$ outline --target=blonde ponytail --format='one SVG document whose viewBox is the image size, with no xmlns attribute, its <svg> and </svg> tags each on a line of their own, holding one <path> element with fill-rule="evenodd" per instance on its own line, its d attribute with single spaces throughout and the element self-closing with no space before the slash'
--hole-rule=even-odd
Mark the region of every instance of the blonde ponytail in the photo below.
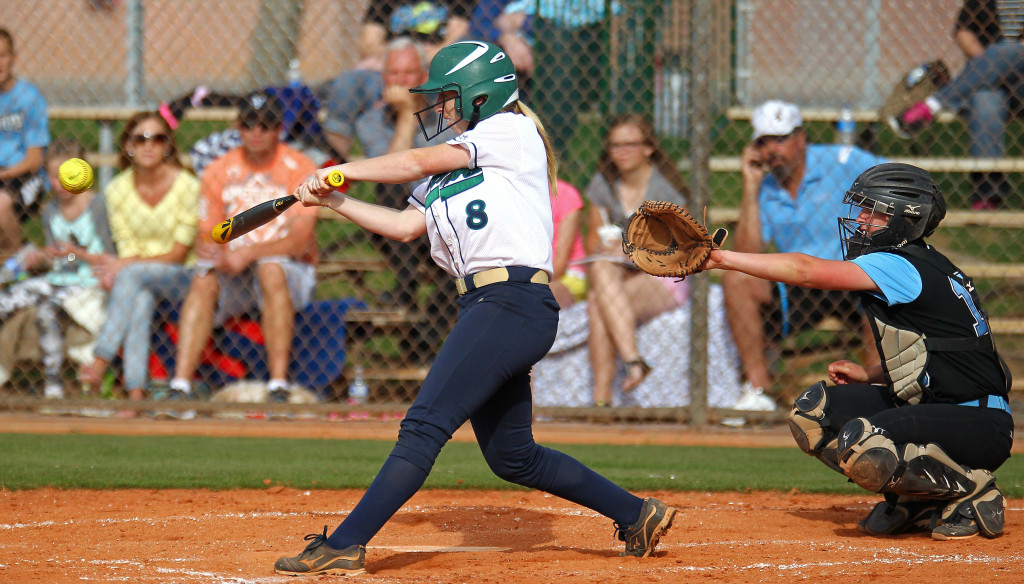
<svg viewBox="0 0 1024 584">
<path fill-rule="evenodd" d="M 548 175 L 550 195 L 553 199 L 557 192 L 557 160 L 549 138 L 543 125 L 536 113 L 521 101 L 516 101 L 512 106 L 512 111 L 526 116 L 534 122 L 542 139 L 547 157 Z"/>
</svg>

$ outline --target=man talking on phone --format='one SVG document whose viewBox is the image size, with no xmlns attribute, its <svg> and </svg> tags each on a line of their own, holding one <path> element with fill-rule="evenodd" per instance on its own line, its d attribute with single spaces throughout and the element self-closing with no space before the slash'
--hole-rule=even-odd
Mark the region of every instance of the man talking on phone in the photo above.
<svg viewBox="0 0 1024 584">
<path fill-rule="evenodd" d="M 864 170 L 887 161 L 856 147 L 826 144 L 809 144 L 798 106 L 771 99 L 754 109 L 751 120 L 753 133 L 741 156 L 742 198 L 733 240 L 733 250 L 760 254 L 772 246 L 779 252 L 798 252 L 827 259 L 842 260 L 843 254 L 836 232 L 834 217 L 843 215 L 842 199 L 847 189 Z M 767 393 L 771 388 L 771 379 L 765 353 L 766 346 L 800 330 L 812 327 L 831 315 L 856 327 L 862 322 L 854 296 L 847 292 L 825 291 L 786 286 L 757 279 L 736 271 L 728 271 L 722 275 L 728 321 L 735 339 L 745 376 L 743 391 L 733 410 L 775 410 L 775 399 Z M 731 418 L 724 421 L 730 425 L 743 425 L 743 418 Z"/>
</svg>

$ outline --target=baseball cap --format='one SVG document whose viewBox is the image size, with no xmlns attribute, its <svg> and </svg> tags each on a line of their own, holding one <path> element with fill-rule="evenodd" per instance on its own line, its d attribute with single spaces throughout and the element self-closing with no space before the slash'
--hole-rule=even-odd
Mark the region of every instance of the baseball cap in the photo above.
<svg viewBox="0 0 1024 584">
<path fill-rule="evenodd" d="M 763 136 L 787 136 L 802 125 L 802 119 L 799 109 L 793 104 L 777 100 L 769 100 L 757 107 L 752 114 L 751 121 L 753 128 L 752 142 Z"/>
<path fill-rule="evenodd" d="M 250 120 L 257 120 L 268 126 L 275 126 L 283 123 L 283 107 L 280 101 L 277 97 L 263 91 L 259 91 L 247 95 L 241 103 L 239 107 L 239 119 L 243 121 Z"/>
</svg>

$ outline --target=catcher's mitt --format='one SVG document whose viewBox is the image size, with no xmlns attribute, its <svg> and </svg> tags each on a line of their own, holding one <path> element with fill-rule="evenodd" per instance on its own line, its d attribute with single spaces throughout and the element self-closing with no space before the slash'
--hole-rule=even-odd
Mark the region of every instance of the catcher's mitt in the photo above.
<svg viewBox="0 0 1024 584">
<path fill-rule="evenodd" d="M 622 236 L 623 250 L 640 269 L 655 276 L 683 278 L 688 275 L 700 272 L 712 249 L 720 247 L 727 234 L 726 229 L 719 229 L 712 235 L 680 205 L 662 201 L 644 201 L 638 210 L 632 214 Z"/>
</svg>

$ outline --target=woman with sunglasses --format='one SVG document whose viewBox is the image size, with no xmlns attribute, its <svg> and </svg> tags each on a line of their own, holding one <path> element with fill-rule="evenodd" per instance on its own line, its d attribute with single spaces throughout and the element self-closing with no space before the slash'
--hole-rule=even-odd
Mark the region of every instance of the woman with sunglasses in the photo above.
<svg viewBox="0 0 1024 584">
<path fill-rule="evenodd" d="M 97 272 L 102 285 L 110 291 L 107 318 L 98 336 L 93 364 L 82 369 L 81 382 L 97 387 L 109 365 L 123 348 L 123 384 L 130 400 L 144 400 L 148 379 L 148 366 L 153 317 L 158 302 L 165 299 L 177 304 L 182 301 L 189 284 L 191 272 L 188 266 L 195 262 L 192 250 L 198 223 L 199 180 L 182 166 L 171 128 L 158 112 L 142 112 L 129 119 L 120 137 L 120 172 L 107 188 L 105 193 L 111 230 L 117 249 L 117 257 L 109 256 L 98 264 Z M 135 411 L 129 410 L 119 414 L 124 417 L 134 417 Z"/>
<path fill-rule="evenodd" d="M 589 201 L 587 247 L 591 260 L 587 274 L 591 289 L 588 313 L 590 328 L 588 342 L 594 379 L 593 403 L 598 406 L 611 406 L 613 380 L 616 376 L 616 353 L 623 363 L 622 389 L 627 393 L 637 388 L 651 370 L 639 353 L 636 337 L 637 324 L 682 305 L 686 298 L 686 286 L 683 282 L 653 277 L 640 271 L 622 252 L 621 233 L 629 217 L 645 199 L 665 201 L 686 206 L 688 190 L 672 161 L 659 146 L 651 122 L 639 114 L 623 114 L 612 119 L 596 172 L 587 188 L 586 197 Z"/>
</svg>

